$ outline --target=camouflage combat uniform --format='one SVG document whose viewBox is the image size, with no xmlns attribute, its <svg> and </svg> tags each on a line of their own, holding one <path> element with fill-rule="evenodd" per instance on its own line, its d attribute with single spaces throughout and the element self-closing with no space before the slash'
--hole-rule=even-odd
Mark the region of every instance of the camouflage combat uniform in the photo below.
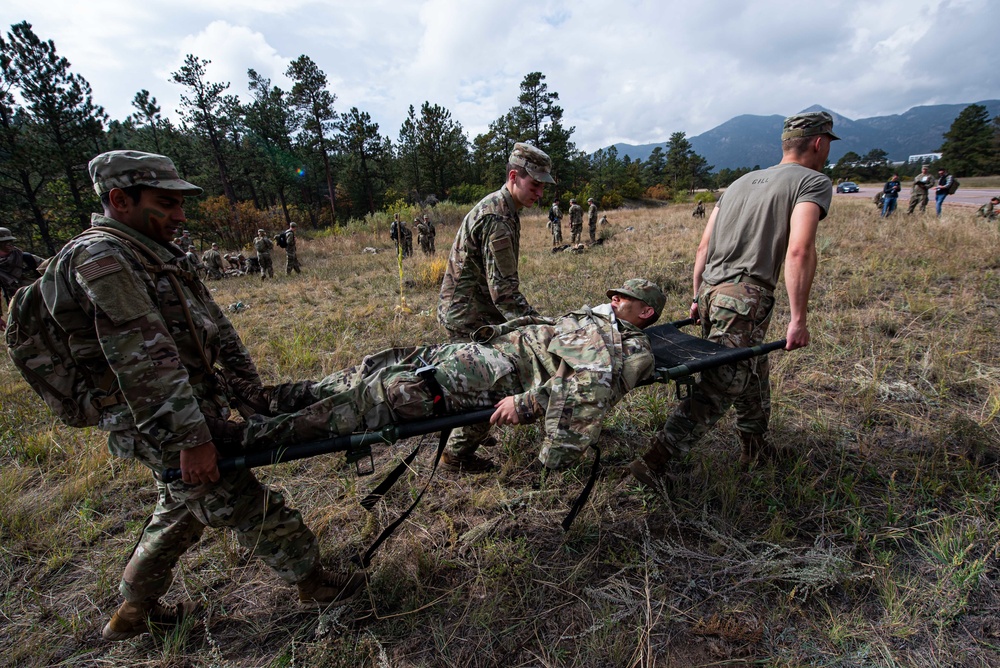
<svg viewBox="0 0 1000 668">
<path fill-rule="evenodd" d="M 548 219 L 549 217 L 548 227 L 552 235 L 552 243 L 554 247 L 562 244 L 561 215 L 559 207 L 558 200 L 555 200 L 550 209 Z"/>
<path fill-rule="evenodd" d="M 774 303 L 773 291 L 788 247 L 789 221 L 795 205 L 804 202 L 816 203 L 820 209 L 820 220 L 826 216 L 832 199 L 832 185 L 828 177 L 804 166 L 791 163 L 752 172 L 735 181 L 720 198 L 697 302 L 703 335 L 710 340 L 728 347 L 746 347 L 762 343 L 769 327 Z M 689 397 L 680 403 L 651 442 L 652 448 L 672 457 L 682 456 L 733 406 L 736 410 L 736 426 L 743 440 L 763 436 L 768 428 L 770 410 L 769 357 L 762 356 L 702 372 Z"/>
<path fill-rule="evenodd" d="M 569 208 L 571 231 L 571 244 L 579 244 L 582 235 L 583 219 L 583 214 L 582 207 L 574 202 Z"/>
<path fill-rule="evenodd" d="M 613 317 L 609 305 L 592 309 L 586 307 L 554 320 L 531 315 L 501 324 L 482 328 L 473 335 L 477 342 L 413 348 L 389 349 L 368 357 L 360 365 L 332 375 L 317 383 L 307 382 L 288 384 L 272 389 L 272 412 L 301 409 L 275 418 L 252 417 L 248 423 L 245 446 L 251 450 L 260 445 L 275 447 L 379 428 L 387 424 L 429 417 L 434 413 L 432 392 L 414 372 L 425 363 L 435 366 L 447 413 L 459 413 L 491 407 L 506 396 L 513 396 L 520 424 L 543 420 L 545 433 L 539 459 L 549 469 L 573 465 L 600 436 L 602 418 L 627 392 L 649 376 L 654 364 L 649 341 L 639 328 Z"/>
<path fill-rule="evenodd" d="M 426 224 L 422 221 L 417 221 L 416 226 L 418 234 L 417 239 L 419 247 L 424 254 L 430 254 L 429 241 L 429 230 Z"/>
<path fill-rule="evenodd" d="M 299 582 L 317 567 L 318 543 L 298 512 L 286 507 L 280 494 L 261 485 L 250 472 L 226 473 L 216 484 L 191 486 L 179 481 L 164 485 L 158 478 L 160 470 L 179 467 L 181 451 L 213 440 L 203 416 L 225 417 L 229 409 L 225 391 L 207 374 L 196 341 L 201 341 L 209 361 L 250 382 L 260 383 L 255 366 L 237 334 L 179 249 L 159 244 L 126 225 L 94 213 L 92 224 L 115 228 L 155 252 L 163 267 L 150 276 L 139 257 L 119 238 L 106 233 L 73 239 L 65 246 L 43 276 L 43 292 L 54 320 L 70 333 L 75 360 L 100 378 L 110 367 L 126 400 L 106 407 L 98 427 L 109 432 L 108 445 L 112 455 L 136 459 L 155 473 L 158 503 L 126 567 L 119 590 L 129 603 L 155 600 L 169 589 L 173 568 L 182 554 L 198 541 L 206 526 L 232 528 L 242 546 L 261 558 L 289 583 Z M 195 330 L 191 331 L 179 300 L 167 275 L 177 275 Z"/>
<path fill-rule="evenodd" d="M 286 275 L 290 275 L 293 270 L 297 273 L 301 273 L 301 269 L 300 264 L 297 258 L 296 235 L 294 228 L 289 228 L 285 233 L 286 245 L 285 249 L 286 255 Z"/>
<path fill-rule="evenodd" d="M 413 253 L 413 249 L 412 242 L 413 236 L 412 232 L 406 224 L 405 221 L 399 221 L 398 233 L 399 235 L 399 242 L 403 258 L 411 257 Z"/>
<path fill-rule="evenodd" d="M 590 240 L 592 243 L 596 241 L 596 234 L 598 217 L 597 214 L 597 205 L 591 202 L 588 212 L 588 228 Z"/>
<path fill-rule="evenodd" d="M 929 190 L 934 184 L 934 177 L 930 174 L 921 173 L 915 176 L 911 192 L 910 200 L 907 212 L 908 215 L 912 214 L 919 205 L 920 213 L 925 213 L 929 198 Z"/>
<path fill-rule="evenodd" d="M 208 278 L 215 279 L 221 279 L 223 275 L 224 269 L 223 260 L 221 255 L 218 250 L 210 249 L 203 254 L 202 259 L 202 263 L 207 273 Z"/>
<path fill-rule="evenodd" d="M 274 274 L 271 253 L 274 245 L 272 240 L 265 235 L 262 234 L 255 238 L 253 244 L 257 254 L 258 263 L 260 268 L 260 273 L 262 280 L 268 277 L 274 278 Z"/>
<path fill-rule="evenodd" d="M 38 268 L 45 259 L 14 247 L 6 257 L 0 258 L 0 294 L 2 298 L 0 302 L 0 318 L 5 316 L 7 305 L 19 288 L 31 284 L 39 275 Z"/>
</svg>

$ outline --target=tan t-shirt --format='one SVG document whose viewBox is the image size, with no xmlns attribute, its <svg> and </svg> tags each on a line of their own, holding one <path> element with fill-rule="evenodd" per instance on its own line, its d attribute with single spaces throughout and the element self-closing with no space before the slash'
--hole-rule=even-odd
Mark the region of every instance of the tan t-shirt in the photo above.
<svg viewBox="0 0 1000 668">
<path fill-rule="evenodd" d="M 776 285 L 788 246 L 791 212 L 801 202 L 814 202 L 821 208 L 820 219 L 825 218 L 832 200 L 832 182 L 824 174 L 795 163 L 787 163 L 752 172 L 740 178 L 727 189 L 717 204 L 719 210 L 711 236 L 703 280 L 714 285 L 746 275 L 772 288 Z"/>
</svg>

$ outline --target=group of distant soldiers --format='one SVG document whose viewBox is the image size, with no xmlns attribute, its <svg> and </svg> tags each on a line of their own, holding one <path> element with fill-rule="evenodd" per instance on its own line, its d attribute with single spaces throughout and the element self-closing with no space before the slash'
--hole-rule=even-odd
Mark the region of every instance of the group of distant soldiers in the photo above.
<svg viewBox="0 0 1000 668">
<path fill-rule="evenodd" d="M 196 247 L 189 230 L 184 230 L 181 235 L 173 239 L 173 243 L 185 252 L 199 272 L 208 279 L 219 280 L 226 276 L 236 276 L 259 273 L 262 280 L 274 277 L 272 253 L 276 241 L 280 241 L 278 245 L 283 247 L 286 253 L 286 276 L 294 271 L 301 274 L 301 266 L 297 256 L 296 230 L 297 223 L 291 222 L 288 229 L 273 238 L 269 237 L 264 229 L 258 229 L 252 244 L 257 255 L 248 259 L 242 252 L 222 254 L 218 243 L 212 243 L 210 249 L 204 252 L 199 259 L 196 252 Z"/>
<path fill-rule="evenodd" d="M 397 254 L 403 258 L 411 257 L 413 253 L 413 232 L 400 217 L 397 212 L 390 226 L 390 239 L 395 242 Z M 427 255 L 432 255 L 436 253 L 435 239 L 436 235 L 436 228 L 429 215 L 424 214 L 422 219 L 418 216 L 414 218 L 413 225 L 417 231 L 417 241 L 422 252 Z"/>
<path fill-rule="evenodd" d="M 570 201 L 569 213 L 570 219 L 571 244 L 575 246 L 581 243 L 583 227 L 583 210 L 574 197 Z M 549 221 L 547 225 L 552 235 L 552 244 L 555 248 L 563 245 L 561 222 L 562 217 L 558 200 L 554 200 L 549 212 Z M 588 198 L 587 202 L 589 206 L 588 213 L 588 227 L 590 243 L 596 243 L 596 236 L 598 225 L 598 216 L 597 207 L 593 198 Z M 606 223 L 606 217 L 601 218 L 602 223 Z"/>
</svg>

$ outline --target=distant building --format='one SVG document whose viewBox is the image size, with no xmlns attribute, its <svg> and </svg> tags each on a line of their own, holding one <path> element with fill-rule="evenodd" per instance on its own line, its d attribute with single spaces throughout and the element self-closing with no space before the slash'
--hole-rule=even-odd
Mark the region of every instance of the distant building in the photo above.
<svg viewBox="0 0 1000 668">
<path fill-rule="evenodd" d="M 943 153 L 928 153 L 924 154 L 910 155 L 906 163 L 912 164 L 916 163 L 920 164 L 933 162 L 941 159 Z"/>
</svg>

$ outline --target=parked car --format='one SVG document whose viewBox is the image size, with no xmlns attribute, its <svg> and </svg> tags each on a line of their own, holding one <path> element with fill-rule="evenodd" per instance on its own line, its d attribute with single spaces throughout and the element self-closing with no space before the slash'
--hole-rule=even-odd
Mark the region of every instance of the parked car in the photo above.
<svg viewBox="0 0 1000 668">
<path fill-rule="evenodd" d="M 837 185 L 836 190 L 837 193 L 854 193 L 859 192 L 859 188 L 857 184 L 853 182 L 844 182 Z"/>
</svg>

